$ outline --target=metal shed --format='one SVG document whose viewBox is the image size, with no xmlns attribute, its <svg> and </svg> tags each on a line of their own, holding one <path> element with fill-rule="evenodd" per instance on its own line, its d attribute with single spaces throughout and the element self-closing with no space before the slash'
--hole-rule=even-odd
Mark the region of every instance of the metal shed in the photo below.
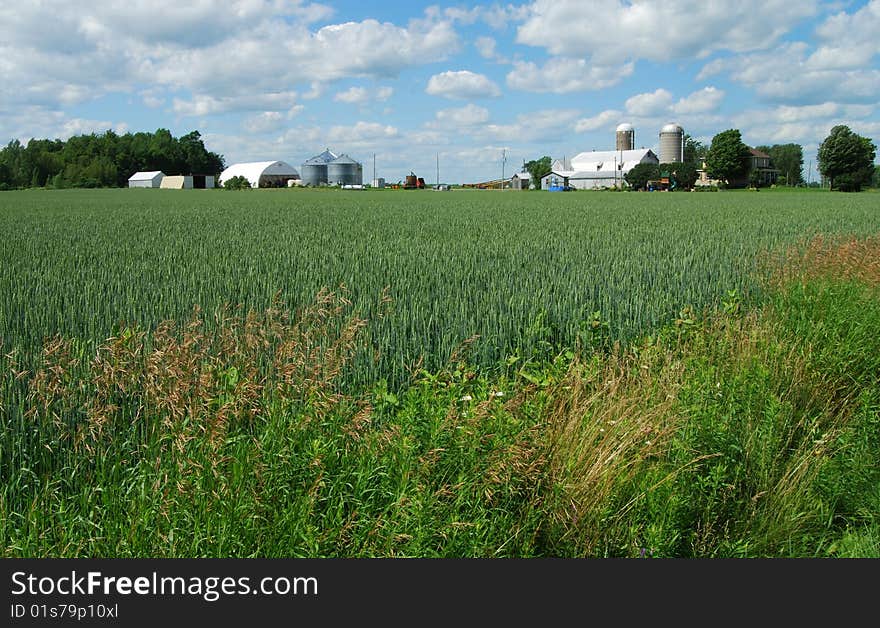
<svg viewBox="0 0 880 628">
<path fill-rule="evenodd" d="M 159 171 L 140 171 L 133 174 L 128 180 L 128 188 L 159 188 L 163 179 L 165 176 L 163 172 Z"/>
</svg>

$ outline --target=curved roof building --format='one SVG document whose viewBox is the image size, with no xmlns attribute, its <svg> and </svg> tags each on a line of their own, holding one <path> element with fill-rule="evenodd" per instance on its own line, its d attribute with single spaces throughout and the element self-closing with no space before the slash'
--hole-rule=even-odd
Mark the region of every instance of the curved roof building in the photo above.
<svg viewBox="0 0 880 628">
<path fill-rule="evenodd" d="M 221 186 L 228 180 L 237 176 L 244 176 L 250 183 L 252 188 L 263 187 L 286 187 L 289 180 L 300 180 L 300 175 L 291 165 L 283 161 L 266 161 L 264 162 L 251 162 L 234 164 L 225 169 L 219 177 L 218 182 Z"/>
</svg>

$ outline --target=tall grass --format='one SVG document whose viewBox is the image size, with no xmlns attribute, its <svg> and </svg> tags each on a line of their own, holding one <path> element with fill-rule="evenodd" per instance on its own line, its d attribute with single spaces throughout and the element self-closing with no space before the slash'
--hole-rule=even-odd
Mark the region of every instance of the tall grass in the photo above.
<svg viewBox="0 0 880 628">
<path fill-rule="evenodd" d="M 347 387 L 341 378 L 369 324 L 341 293 L 321 292 L 312 305 L 293 310 L 276 301 L 262 313 L 218 310 L 211 331 L 198 310 L 183 325 L 163 324 L 150 331 L 126 326 L 92 353 L 61 337 L 45 344 L 40 368 L 27 374 L 7 355 L 3 398 L 6 409 L 0 461 L 6 482 L 0 494 L 0 541 L 7 556 L 625 556 L 630 557 L 877 556 L 880 430 L 880 341 L 873 330 L 880 321 L 880 298 L 851 252 L 854 245 L 815 240 L 777 272 L 765 305 L 745 310 L 735 298 L 705 317 L 683 316 L 637 343 L 592 345 L 583 352 L 562 351 L 541 363 L 510 360 L 506 373 L 478 369 L 467 359 L 473 343 L 463 345 L 441 370 L 417 370 L 404 390 L 392 391 L 381 380 L 367 393 Z M 845 267 L 867 281 L 840 281 Z M 823 259 L 824 273 L 802 259 Z"/>
<path fill-rule="evenodd" d="M 19 257 L 4 253 L 0 366 L 0 546 L 5 556 L 588 556 L 592 557 L 877 556 L 880 483 L 880 350 L 877 263 L 880 240 L 862 235 L 875 224 L 866 206 L 797 210 L 786 195 L 777 214 L 716 205 L 701 219 L 669 204 L 673 195 L 650 196 L 651 207 L 591 207 L 591 199 L 632 198 L 638 195 L 512 195 L 503 207 L 466 193 L 456 209 L 434 196 L 418 197 L 419 217 L 405 216 L 392 194 L 369 197 L 391 207 L 334 208 L 358 227 L 375 252 L 331 220 L 329 206 L 296 205 L 303 232 L 289 211 L 306 196 L 278 192 L 251 215 L 240 215 L 241 206 L 209 207 L 237 195 L 192 195 L 193 207 L 176 206 L 190 220 L 199 216 L 205 237 L 196 238 L 168 207 L 112 208 L 116 195 L 21 195 L 26 201 L 75 204 L 1 214 Z M 354 264 L 348 287 L 301 294 L 335 256 Z M 535 232 L 534 198 L 546 203 L 547 232 Z M 778 246 L 822 224 L 830 234 Z M 754 255 L 765 246 L 782 253 L 760 256 L 761 273 L 754 273 Z M 497 285 L 468 283 L 493 272 L 503 278 Z M 276 263 L 295 258 L 315 264 L 301 269 Z M 501 224 L 491 240 L 488 215 Z M 623 229 L 636 218 L 651 227 Z M 32 231 L 12 231 L 13 217 Z M 120 232 L 123 217 L 137 235 Z M 621 300 L 602 308 L 609 294 Z M 45 283 L 26 281 L 45 272 Z"/>
</svg>

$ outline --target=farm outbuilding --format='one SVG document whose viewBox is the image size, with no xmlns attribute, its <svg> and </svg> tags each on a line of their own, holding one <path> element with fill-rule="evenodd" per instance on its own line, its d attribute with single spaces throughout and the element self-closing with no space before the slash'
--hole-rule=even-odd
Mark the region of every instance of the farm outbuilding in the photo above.
<svg viewBox="0 0 880 628">
<path fill-rule="evenodd" d="M 266 161 L 264 162 L 251 162 L 234 164 L 225 169 L 219 177 L 218 182 L 221 186 L 228 180 L 237 176 L 243 176 L 248 180 L 253 188 L 264 187 L 288 187 L 289 181 L 301 179 L 299 173 L 289 164 L 283 161 Z"/>
<path fill-rule="evenodd" d="M 128 188 L 159 188 L 165 175 L 160 171 L 144 171 L 134 173 L 128 180 Z"/>
<path fill-rule="evenodd" d="M 192 176 L 194 189 L 211 189 L 215 187 L 215 177 L 212 175 L 200 175 L 196 174 Z"/>
<path fill-rule="evenodd" d="M 193 189 L 193 176 L 176 175 L 174 176 L 166 176 L 162 179 L 160 187 L 164 189 Z"/>
<path fill-rule="evenodd" d="M 523 171 L 525 172 L 515 173 L 510 180 L 510 189 L 519 190 L 528 190 L 530 185 L 531 177 L 530 173 Z"/>
<path fill-rule="evenodd" d="M 559 162 L 555 163 L 553 170 L 542 179 L 542 189 L 549 189 L 559 187 L 569 187 L 577 189 L 597 189 L 625 186 L 624 176 L 637 165 L 642 163 L 659 164 L 659 159 L 651 149 L 638 149 L 636 150 L 610 151 L 593 151 L 581 153 L 572 158 L 568 168 L 559 168 Z"/>
</svg>

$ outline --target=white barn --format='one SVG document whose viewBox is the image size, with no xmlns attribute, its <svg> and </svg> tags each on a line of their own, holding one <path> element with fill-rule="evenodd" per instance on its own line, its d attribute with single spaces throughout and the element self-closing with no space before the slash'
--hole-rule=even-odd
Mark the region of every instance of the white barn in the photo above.
<svg viewBox="0 0 880 628">
<path fill-rule="evenodd" d="M 632 168 L 642 163 L 659 164 L 659 159 L 651 149 L 643 149 L 619 151 L 594 151 L 579 153 L 563 169 L 558 162 L 554 163 L 554 169 L 542 179 L 542 189 L 569 187 L 582 190 L 621 187 L 625 185 L 624 177 Z"/>
<path fill-rule="evenodd" d="M 263 162 L 250 162 L 233 164 L 224 170 L 219 177 L 218 183 L 221 187 L 228 180 L 237 176 L 243 176 L 248 180 L 253 188 L 264 187 L 288 187 L 290 181 L 297 181 L 301 178 L 298 172 L 289 164 L 283 161 L 267 161 Z"/>
<path fill-rule="evenodd" d="M 159 171 L 140 171 L 133 174 L 128 180 L 128 188 L 159 188 L 165 176 L 163 172 Z"/>
</svg>

